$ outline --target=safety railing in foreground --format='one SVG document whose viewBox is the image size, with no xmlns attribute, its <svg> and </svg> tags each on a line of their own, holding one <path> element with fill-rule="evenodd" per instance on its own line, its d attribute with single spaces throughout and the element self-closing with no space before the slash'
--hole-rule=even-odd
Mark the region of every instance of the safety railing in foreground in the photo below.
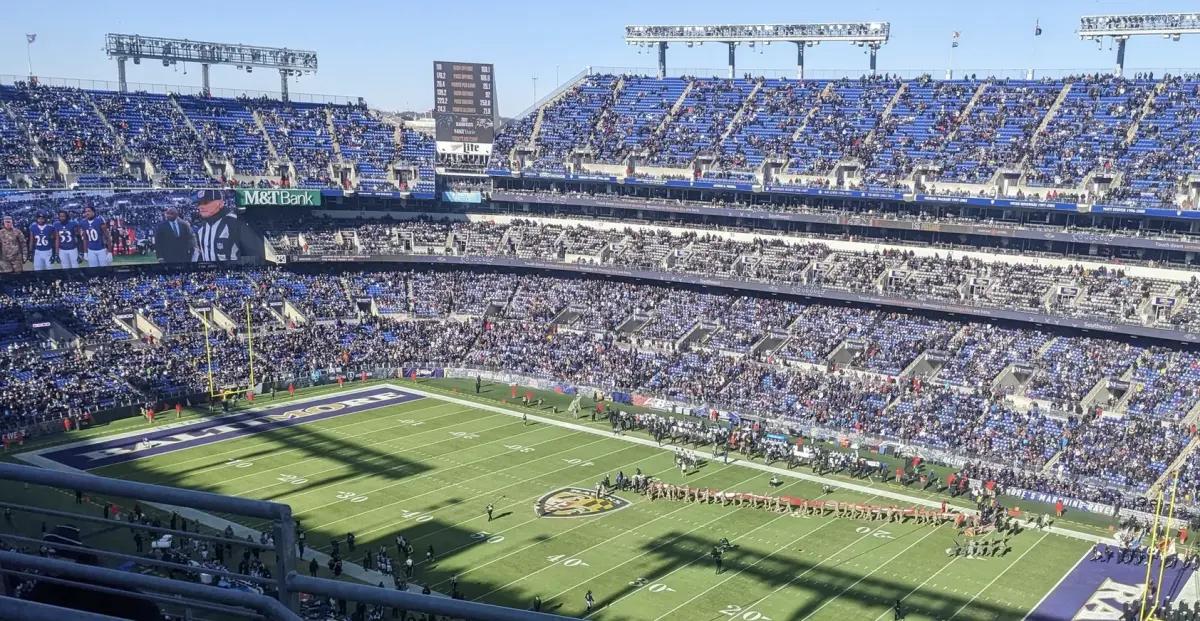
<svg viewBox="0 0 1200 621">
<path fill-rule="evenodd" d="M 0 619 L 110 620 L 103 614 L 53 608 L 44 603 L 24 602 L 9 607 L 16 584 L 26 581 L 63 588 L 68 593 L 90 593 L 100 598 L 125 598 L 187 610 L 208 610 L 224 616 L 275 621 L 299 621 L 299 593 L 435 615 L 440 618 L 491 621 L 554 621 L 566 617 L 412 592 L 299 576 L 293 570 L 297 558 L 296 529 L 289 505 L 227 496 L 218 494 L 0 462 L 0 479 L 114 498 L 135 500 L 165 511 L 193 510 L 265 520 L 271 525 L 272 545 L 234 539 L 229 541 L 250 548 L 274 552 L 273 581 L 229 572 L 186 565 L 87 546 L 85 542 L 41 541 L 64 558 L 49 558 L 33 553 L 0 550 L 0 597 Z M 87 523 L 104 522 L 158 534 L 166 534 L 217 542 L 223 539 L 219 536 L 147 524 L 120 521 L 38 507 L 36 493 L 31 491 L 19 499 L 0 499 L 5 509 Z M 257 593 L 196 582 L 199 573 L 256 583 L 278 594 L 278 599 Z M 192 581 L 148 575 L 104 566 L 102 559 L 139 563 L 192 577 Z M 0 534 L 0 538 L 30 546 L 40 541 L 27 537 Z M 71 556 L 92 558 L 87 564 L 70 560 Z"/>
</svg>

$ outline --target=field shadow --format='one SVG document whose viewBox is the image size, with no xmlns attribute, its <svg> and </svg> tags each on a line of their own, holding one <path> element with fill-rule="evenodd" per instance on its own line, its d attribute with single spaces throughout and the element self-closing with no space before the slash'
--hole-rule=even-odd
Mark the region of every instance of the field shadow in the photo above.
<svg viewBox="0 0 1200 621">
<path fill-rule="evenodd" d="M 892 615 L 891 608 L 896 599 L 903 599 L 902 610 L 911 615 L 917 614 L 935 618 L 948 618 L 965 605 L 978 618 L 1019 618 L 1024 612 L 995 604 L 991 601 L 949 592 L 898 584 L 878 575 L 863 576 L 867 571 L 852 570 L 844 566 L 846 562 L 875 554 L 882 556 L 881 563 L 891 556 L 888 552 L 898 544 L 905 544 L 902 536 L 894 540 L 886 541 L 835 564 L 824 564 L 779 554 L 765 559 L 761 551 L 741 547 L 726 553 L 723 574 L 713 576 L 713 585 L 737 573 L 750 578 L 760 587 L 740 602 L 731 596 L 731 603 L 747 606 L 754 604 L 766 593 L 778 591 L 772 596 L 785 601 L 798 602 L 797 592 L 804 592 L 804 601 L 785 616 L 772 615 L 772 619 L 802 620 L 835 599 L 856 604 L 860 610 L 872 605 L 879 611 L 871 615 L 872 619 L 886 610 L 889 619 Z M 669 532 L 641 544 L 645 557 L 656 561 L 653 570 L 644 573 L 648 584 L 688 564 L 713 567 L 707 555 L 717 541 L 679 532 Z M 611 593 L 597 594 L 597 607 L 620 600 L 643 587 L 631 584 Z M 910 537 L 920 536 L 925 530 L 909 532 Z M 952 573 L 945 579 L 954 580 Z"/>
</svg>

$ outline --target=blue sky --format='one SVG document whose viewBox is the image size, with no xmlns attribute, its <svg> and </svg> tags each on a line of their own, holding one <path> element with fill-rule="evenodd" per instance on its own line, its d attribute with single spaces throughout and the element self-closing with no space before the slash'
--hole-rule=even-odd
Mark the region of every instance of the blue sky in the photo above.
<svg viewBox="0 0 1200 621">
<path fill-rule="evenodd" d="M 292 84 L 293 92 L 362 96 L 379 108 L 427 110 L 431 105 L 432 60 L 482 61 L 496 64 L 498 101 L 503 115 L 515 114 L 533 102 L 535 75 L 539 95 L 587 67 L 653 67 L 656 59 L 623 44 L 623 25 L 637 23 L 772 23 L 852 20 L 892 22 L 892 40 L 879 52 L 879 71 L 925 69 L 940 77 L 948 65 L 951 32 L 961 31 L 961 46 L 953 52 L 956 71 L 1021 71 L 1031 66 L 1041 69 L 1104 69 L 1112 66 L 1116 52 L 1080 41 L 1074 33 L 1080 14 L 1195 11 L 1195 2 L 1144 2 L 1125 0 L 1060 0 L 859 2 L 660 0 L 541 1 L 509 2 L 466 0 L 368 2 L 295 0 L 275 2 L 208 3 L 215 11 L 196 11 L 197 3 L 132 0 L 59 0 L 53 3 L 7 2 L 0 25 L 0 74 L 26 74 L 25 32 L 39 34 L 31 52 L 37 75 L 115 81 L 116 67 L 102 52 L 104 34 L 109 31 L 219 41 L 315 49 L 320 55 L 320 72 Z M 1127 68 L 1200 67 L 1199 36 L 1177 42 L 1148 38 L 1131 41 L 1127 55 Z M 860 72 L 868 64 L 861 48 L 826 44 L 806 52 L 810 72 Z M 794 70 L 795 47 L 777 44 L 760 51 L 741 49 L 738 71 Z M 129 82 L 199 85 L 199 67 L 169 68 L 146 63 L 129 67 Z M 722 68 L 726 62 L 724 46 L 673 47 L 667 61 L 674 68 Z M 247 74 L 228 68 L 213 68 L 213 88 L 278 90 L 278 74 L 264 71 Z M 1033 39 L 1034 20 L 1039 20 L 1045 34 Z"/>
</svg>

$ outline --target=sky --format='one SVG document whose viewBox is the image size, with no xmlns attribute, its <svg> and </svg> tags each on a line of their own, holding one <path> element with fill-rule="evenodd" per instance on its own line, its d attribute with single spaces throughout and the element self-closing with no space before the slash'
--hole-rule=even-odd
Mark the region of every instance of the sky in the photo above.
<svg viewBox="0 0 1200 621">
<path fill-rule="evenodd" d="M 628 24 L 802 23 L 838 21 L 889 21 L 892 39 L 878 52 L 878 71 L 927 72 L 941 78 L 952 64 L 957 76 L 964 73 L 1024 75 L 1025 70 L 1112 70 L 1116 49 L 1081 41 L 1075 33 L 1080 15 L 1196 11 L 1196 2 L 1115 0 L 895 1 L 755 1 L 669 0 L 533 1 L 431 0 L 385 2 L 290 0 L 283 2 L 208 3 L 212 11 L 197 10 L 206 3 L 133 0 L 60 0 L 50 3 L 4 0 L 4 18 L 0 23 L 0 82 L 27 75 L 26 33 L 38 34 L 29 51 L 35 76 L 104 81 L 86 85 L 93 88 L 115 88 L 116 66 L 103 52 L 104 34 L 111 32 L 309 49 L 319 53 L 319 72 L 292 81 L 291 92 L 363 97 L 375 108 L 426 111 L 432 106 L 432 61 L 438 60 L 494 63 L 500 113 L 514 116 L 586 68 L 654 68 L 656 57 L 623 43 L 623 27 Z M 1200 35 L 1177 42 L 1147 37 L 1129 41 L 1126 70 L 1200 67 Z M 809 76 L 861 75 L 869 63 L 863 49 L 847 45 L 824 44 L 805 52 Z M 738 73 L 795 75 L 795 46 L 778 44 L 764 48 L 738 50 Z M 212 67 L 211 78 L 215 94 L 279 90 L 278 74 L 263 69 L 249 75 L 229 67 Z M 668 71 L 709 67 L 705 75 L 725 72 L 727 50 L 721 44 L 691 48 L 676 46 L 668 50 Z M 200 86 L 199 66 L 167 68 L 148 62 L 127 67 L 129 83 Z M 960 31 L 960 47 L 951 51 L 951 35 Z M 1043 36 L 1033 37 L 1035 22 L 1043 28 Z"/>
</svg>

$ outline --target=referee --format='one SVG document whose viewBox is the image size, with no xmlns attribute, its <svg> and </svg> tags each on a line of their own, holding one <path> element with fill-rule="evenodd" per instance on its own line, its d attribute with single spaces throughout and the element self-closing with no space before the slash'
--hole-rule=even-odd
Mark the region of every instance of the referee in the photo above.
<svg viewBox="0 0 1200 621">
<path fill-rule="evenodd" d="M 192 261 L 213 262 L 223 262 L 236 261 L 240 255 L 240 245 L 241 227 L 236 215 L 232 210 L 226 208 L 223 192 L 219 190 L 201 190 L 196 194 L 199 219 L 195 226 L 195 247 Z"/>
</svg>

